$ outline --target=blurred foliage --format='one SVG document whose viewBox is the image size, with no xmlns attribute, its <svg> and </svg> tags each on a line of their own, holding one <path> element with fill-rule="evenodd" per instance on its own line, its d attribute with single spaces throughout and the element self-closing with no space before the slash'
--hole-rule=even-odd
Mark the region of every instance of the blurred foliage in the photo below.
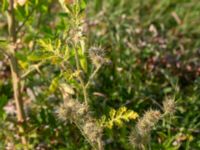
<svg viewBox="0 0 200 150">
<path fill-rule="evenodd" d="M 113 106 L 117 107 L 123 104 L 139 112 L 150 106 L 159 108 L 162 100 L 169 95 L 174 96 L 177 103 L 177 109 L 176 116 L 171 122 L 163 122 L 155 133 L 153 139 L 156 141 L 151 144 L 154 149 L 199 149 L 199 117 L 198 110 L 200 106 L 198 101 L 199 97 L 197 86 L 198 88 L 200 62 L 199 59 L 199 42 L 198 38 L 200 31 L 198 27 L 199 21 L 198 17 L 200 13 L 199 9 L 200 5 L 196 0 L 182 1 L 161 0 L 135 1 L 127 0 L 121 1 L 117 0 L 101 1 L 96 0 L 96 3 L 92 2 L 89 6 L 95 9 L 89 9 L 88 13 L 90 17 L 88 22 L 89 42 L 103 45 L 107 50 L 111 58 L 112 62 L 111 66 L 102 71 L 97 82 L 94 90 L 103 93 L 105 100 L 104 106 Z M 124 144 L 122 131 L 114 137 Z M 124 149 L 125 145 L 121 148 L 118 144 L 114 149 Z M 113 149 L 112 144 L 107 148 Z M 106 135 L 110 137 L 109 131 Z M 97 100 L 102 99 L 97 97 Z M 128 146 L 126 149 L 130 149 Z"/>
<path fill-rule="evenodd" d="M 87 8 L 84 0 L 78 9 L 80 19 L 85 17 L 83 11 L 86 6 L 86 19 L 76 26 L 70 15 L 66 11 L 75 11 L 76 9 L 65 7 L 65 12 L 57 0 L 28 0 L 24 5 L 16 5 L 15 14 L 18 22 L 16 31 L 18 35 L 17 44 L 18 50 L 16 56 L 20 64 L 21 74 L 25 77 L 22 83 L 23 100 L 25 101 L 25 109 L 28 119 L 27 124 L 28 128 L 26 134 L 29 138 L 29 149 L 46 149 L 87 150 L 91 148 L 76 126 L 72 124 L 67 124 L 60 122 L 55 114 L 56 107 L 62 98 L 58 87 L 63 81 L 67 82 L 66 88 L 72 95 L 76 92 L 78 98 L 83 99 L 80 84 L 76 80 L 80 73 L 79 70 L 74 72 L 65 61 L 69 61 L 71 65 L 75 66 L 74 55 L 74 41 L 77 37 L 73 34 L 76 27 L 83 24 L 84 34 L 76 46 L 80 58 L 81 66 L 85 74 L 84 79 L 88 79 L 90 74 L 94 69 L 85 52 L 90 46 L 101 45 L 105 50 L 110 62 L 102 67 L 88 90 L 88 95 L 93 116 L 111 127 L 104 130 L 105 150 L 127 150 L 132 149 L 127 138 L 131 129 L 136 124 L 132 120 L 134 112 L 132 110 L 136 111 L 139 115 L 149 108 L 162 109 L 162 101 L 169 96 L 174 97 L 177 105 L 177 110 L 174 116 L 160 122 L 153 132 L 150 145 L 151 149 L 173 150 L 177 149 L 196 150 L 200 149 L 200 111 L 200 62 L 199 58 L 200 54 L 200 25 L 200 4 L 198 0 L 148 0 L 144 1 L 134 0 L 95 0 L 87 2 Z M 12 96 L 12 90 L 10 70 L 8 63 L 8 59 L 1 50 L 5 48 L 3 42 L 9 40 L 7 28 L 6 11 L 8 7 L 8 0 L 2 0 L 0 4 L 0 149 L 12 149 L 13 144 L 18 149 L 22 149 L 17 131 L 17 123 L 15 117 L 15 107 Z M 121 117 L 118 121 L 114 120 L 118 113 Z M 116 112 L 126 109 L 125 114 Z M 26 72 L 31 72 L 27 77 Z M 115 127 L 114 124 L 121 124 Z"/>
</svg>

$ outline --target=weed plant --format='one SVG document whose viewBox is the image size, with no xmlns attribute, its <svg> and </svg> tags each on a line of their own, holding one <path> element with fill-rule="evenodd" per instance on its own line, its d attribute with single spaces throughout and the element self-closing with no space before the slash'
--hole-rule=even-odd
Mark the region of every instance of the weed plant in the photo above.
<svg viewBox="0 0 200 150">
<path fill-rule="evenodd" d="M 131 0 L 88 1 L 84 0 L 28 0 L 1 0 L 0 5 L 1 10 L 0 17 L 0 106 L 0 149 L 10 150 L 15 149 L 37 149 L 85 150 L 92 149 L 96 150 L 135 149 L 143 150 L 150 149 L 200 149 L 199 132 L 199 116 L 198 111 L 200 106 L 199 101 L 199 60 L 197 55 L 199 46 L 198 36 L 199 34 L 198 21 L 200 5 L 197 0 L 182 1 L 158 0 L 139 1 Z"/>
</svg>

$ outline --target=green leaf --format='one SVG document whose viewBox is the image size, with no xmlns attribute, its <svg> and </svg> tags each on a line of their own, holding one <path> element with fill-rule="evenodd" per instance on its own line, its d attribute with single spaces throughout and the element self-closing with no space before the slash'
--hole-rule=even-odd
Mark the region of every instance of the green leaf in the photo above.
<svg viewBox="0 0 200 150">
<path fill-rule="evenodd" d="M 43 49 L 43 51 L 53 51 L 54 49 L 52 43 L 50 39 L 44 40 L 40 39 L 39 41 L 38 39 L 38 43 Z"/>
<path fill-rule="evenodd" d="M 49 52 L 45 52 L 37 51 L 39 52 L 34 52 L 28 56 L 28 60 L 31 61 L 37 61 L 46 60 L 52 58 L 53 56 L 54 58 L 53 53 Z"/>
<path fill-rule="evenodd" d="M 78 50 L 79 55 L 80 63 L 81 66 L 85 73 L 86 71 L 87 73 L 88 68 L 87 67 L 87 60 L 85 55 L 82 49 L 80 47 Z"/>
<path fill-rule="evenodd" d="M 7 96 L 3 95 L 0 97 L 0 110 L 4 108 L 3 107 L 7 104 L 8 100 Z"/>
<path fill-rule="evenodd" d="M 8 100 L 7 96 L 3 95 L 1 96 L 0 97 L 0 118 L 2 118 L 4 114 L 4 110 L 3 109 L 6 104 L 7 104 Z"/>
<path fill-rule="evenodd" d="M 3 50 L 8 49 L 9 43 L 5 40 L 0 39 L 0 50 Z"/>
<path fill-rule="evenodd" d="M 58 88 L 59 77 L 55 77 L 52 81 L 50 87 L 49 85 L 49 89 L 50 93 L 54 93 Z"/>
<path fill-rule="evenodd" d="M 16 56 L 18 60 L 25 61 L 27 61 L 27 56 L 22 53 L 18 52 L 16 52 L 16 55 L 14 56 Z"/>
<path fill-rule="evenodd" d="M 81 5 L 80 3 L 81 9 L 85 9 L 86 7 L 86 1 L 85 0 L 81 0 Z"/>
<path fill-rule="evenodd" d="M 56 39 L 55 42 L 55 48 L 58 52 L 61 47 L 61 43 L 60 39 Z"/>
<path fill-rule="evenodd" d="M 3 0 L 2 4 L 1 11 L 5 11 L 7 9 L 8 5 L 8 1 L 7 0 Z"/>
</svg>

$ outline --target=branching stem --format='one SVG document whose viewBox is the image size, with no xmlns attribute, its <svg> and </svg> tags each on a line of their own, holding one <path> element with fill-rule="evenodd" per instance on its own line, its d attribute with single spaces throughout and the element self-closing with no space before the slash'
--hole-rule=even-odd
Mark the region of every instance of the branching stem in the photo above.
<svg viewBox="0 0 200 150">
<path fill-rule="evenodd" d="M 39 63 L 32 66 L 28 71 L 21 75 L 21 79 L 23 79 L 27 77 L 28 75 L 37 70 L 39 70 L 39 68 L 44 64 L 43 60 L 42 62 L 39 62 Z"/>
</svg>

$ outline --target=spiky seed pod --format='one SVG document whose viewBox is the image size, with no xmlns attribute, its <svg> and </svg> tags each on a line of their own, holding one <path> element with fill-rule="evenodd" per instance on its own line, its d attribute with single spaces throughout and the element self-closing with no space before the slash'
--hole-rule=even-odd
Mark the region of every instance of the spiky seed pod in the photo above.
<svg viewBox="0 0 200 150">
<path fill-rule="evenodd" d="M 83 131 L 88 138 L 93 144 L 98 145 L 99 140 L 101 140 L 103 131 L 101 127 L 99 126 L 98 126 L 97 122 L 93 119 L 87 119 L 89 120 L 85 120 L 85 122 L 82 126 Z"/>
<path fill-rule="evenodd" d="M 149 134 L 149 133 L 154 125 L 157 123 L 161 116 L 161 115 L 160 111 L 156 110 L 148 110 L 150 111 L 146 111 L 144 115 L 141 119 L 138 120 L 136 127 L 140 135 Z"/>
<path fill-rule="evenodd" d="M 58 118 L 64 121 L 70 120 L 72 122 L 76 124 L 78 128 L 82 131 L 84 136 L 94 145 L 98 147 L 100 148 L 98 149 L 103 149 L 103 146 L 101 138 L 102 138 L 103 129 L 98 125 L 96 120 L 94 119 L 93 118 L 88 110 L 88 106 L 85 104 L 83 104 L 69 97 L 65 97 L 65 99 L 63 103 L 57 108 L 57 112 Z"/>
<path fill-rule="evenodd" d="M 82 104 L 78 102 L 78 104 L 77 102 L 74 108 L 74 110 L 77 110 L 74 112 L 76 115 L 76 117 L 80 117 L 80 118 L 84 116 L 88 113 L 88 106 L 86 104 Z"/>
<path fill-rule="evenodd" d="M 101 141 L 102 135 L 103 132 L 101 127 L 99 126 L 98 126 L 97 122 L 93 119 L 88 110 L 88 106 L 70 98 L 66 100 L 58 107 L 57 112 L 58 118 L 63 121 L 71 120 L 69 121 L 74 122 L 83 130 L 83 132 L 88 139 L 95 145 L 99 145 L 99 141 Z"/>
<path fill-rule="evenodd" d="M 69 119 L 74 118 L 75 112 L 74 114 L 74 109 L 75 103 L 71 100 L 70 99 L 67 101 L 65 101 L 61 104 L 60 105 L 57 109 L 57 113 L 58 117 L 60 120 L 65 121 Z"/>
<path fill-rule="evenodd" d="M 133 147 L 138 149 L 141 150 L 145 149 L 145 146 L 148 142 L 149 144 L 150 136 L 148 135 L 140 135 L 137 131 L 136 129 L 133 129 L 130 134 L 129 137 L 129 141 L 130 143 Z"/>
<path fill-rule="evenodd" d="M 56 109 L 56 113 L 58 117 L 59 120 L 66 121 L 67 120 L 66 115 L 67 113 L 65 107 L 62 105 L 58 106 Z"/>
<path fill-rule="evenodd" d="M 139 119 L 137 123 L 135 128 L 133 129 L 132 130 L 130 135 L 129 136 L 129 141 L 132 146 L 140 150 L 144 150 L 147 143 L 149 143 L 150 139 L 150 131 L 151 131 L 153 126 L 158 122 L 161 117 L 161 115 L 160 111 L 156 110 L 151 110 L 146 111 L 142 118 Z"/>
<path fill-rule="evenodd" d="M 83 39 L 83 27 L 81 26 L 75 29 L 71 29 L 69 32 L 69 37 L 71 37 L 71 39 L 74 43 L 78 43 L 81 39 L 82 37 Z"/>
<path fill-rule="evenodd" d="M 57 109 L 58 118 L 64 121 L 66 121 L 68 119 L 72 119 L 72 120 L 76 118 L 81 118 L 79 117 L 83 116 L 86 112 L 87 114 L 88 108 L 86 105 L 82 104 L 77 101 L 73 99 L 70 99 L 70 98 L 66 100 L 61 104 L 60 105 Z"/>
<path fill-rule="evenodd" d="M 167 114 L 172 115 L 175 113 L 176 109 L 176 105 L 174 100 L 170 98 L 166 98 L 168 99 L 164 100 L 163 104 L 163 108 L 164 114 L 169 115 Z"/>
<path fill-rule="evenodd" d="M 89 56 L 92 62 L 95 66 L 98 66 L 104 64 L 106 60 L 105 59 L 105 50 L 100 47 L 91 47 L 89 50 Z"/>
</svg>

